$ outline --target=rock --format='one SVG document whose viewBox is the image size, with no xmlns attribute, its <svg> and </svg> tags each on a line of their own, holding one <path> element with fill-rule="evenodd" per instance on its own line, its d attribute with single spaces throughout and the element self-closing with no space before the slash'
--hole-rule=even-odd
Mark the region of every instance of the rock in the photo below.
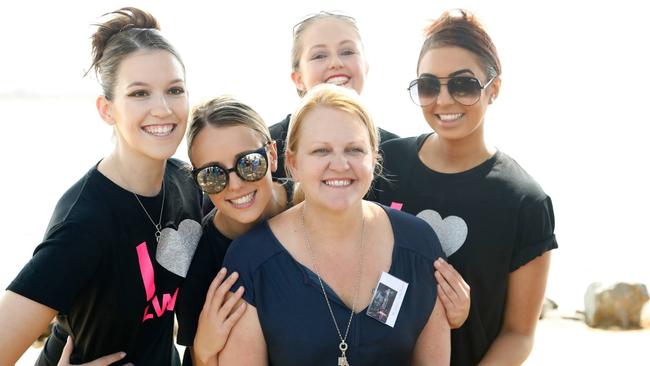
<svg viewBox="0 0 650 366">
<path fill-rule="evenodd" d="M 557 309 L 558 307 L 557 303 L 552 300 L 548 298 L 545 298 L 543 303 L 542 306 L 539 319 L 542 319 L 547 317 L 550 312 Z"/>
<path fill-rule="evenodd" d="M 640 325 L 642 328 L 646 328 L 650 329 L 650 301 L 646 301 L 646 302 L 642 308 L 640 318 Z"/>
<path fill-rule="evenodd" d="M 601 328 L 619 327 L 625 329 L 632 329 L 640 327 L 640 318 L 642 306 L 650 299 L 646 286 L 642 284 L 632 283 L 616 283 L 610 286 L 606 286 L 600 283 L 592 283 L 587 290 L 584 297 L 585 303 L 585 321 L 589 326 Z"/>
</svg>

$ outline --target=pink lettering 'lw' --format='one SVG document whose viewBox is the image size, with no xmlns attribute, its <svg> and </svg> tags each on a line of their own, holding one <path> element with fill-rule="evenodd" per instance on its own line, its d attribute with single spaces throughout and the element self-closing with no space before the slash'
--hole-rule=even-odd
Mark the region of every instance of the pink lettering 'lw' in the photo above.
<svg viewBox="0 0 650 366">
<path fill-rule="evenodd" d="M 174 311 L 176 300 L 179 288 L 177 288 L 172 296 L 165 292 L 162 296 L 162 305 L 160 302 L 158 297 L 155 293 L 155 281 L 153 265 L 147 249 L 146 242 L 143 242 L 136 247 L 141 275 L 145 290 L 147 302 L 149 302 L 144 309 L 143 322 L 154 318 L 154 314 L 158 317 L 161 317 L 165 311 Z M 149 312 L 152 305 L 155 312 L 153 313 Z"/>
</svg>

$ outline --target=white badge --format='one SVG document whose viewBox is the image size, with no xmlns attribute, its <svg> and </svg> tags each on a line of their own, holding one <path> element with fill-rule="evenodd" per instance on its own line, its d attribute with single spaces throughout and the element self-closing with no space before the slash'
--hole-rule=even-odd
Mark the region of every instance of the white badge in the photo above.
<svg viewBox="0 0 650 366">
<path fill-rule="evenodd" d="M 366 313 L 369 316 L 393 328 L 398 315 L 408 286 L 408 283 L 383 271 L 374 292 L 374 294 Z"/>
</svg>

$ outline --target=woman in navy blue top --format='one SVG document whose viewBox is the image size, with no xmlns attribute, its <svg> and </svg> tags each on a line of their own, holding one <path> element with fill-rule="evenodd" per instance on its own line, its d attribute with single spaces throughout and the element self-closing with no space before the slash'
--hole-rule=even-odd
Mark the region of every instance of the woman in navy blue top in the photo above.
<svg viewBox="0 0 650 366">
<path fill-rule="evenodd" d="M 441 246 L 431 228 L 418 218 L 363 200 L 372 180 L 378 156 L 377 133 L 374 124 L 353 91 L 333 85 L 321 85 L 310 90 L 293 116 L 288 135 L 286 161 L 292 175 L 306 196 L 303 202 L 263 223 L 233 242 L 224 259 L 224 266 L 240 274 L 240 284 L 247 288 L 244 298 L 250 305 L 232 331 L 225 347 L 219 355 L 219 364 L 273 365 L 401 365 L 448 364 L 450 351 L 449 328 L 442 306 L 437 299 L 432 261 L 443 255 Z"/>
</svg>

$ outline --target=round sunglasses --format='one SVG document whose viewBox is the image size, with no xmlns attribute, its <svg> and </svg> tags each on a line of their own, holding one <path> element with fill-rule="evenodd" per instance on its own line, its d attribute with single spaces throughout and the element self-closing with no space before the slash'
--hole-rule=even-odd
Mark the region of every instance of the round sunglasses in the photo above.
<svg viewBox="0 0 650 366">
<path fill-rule="evenodd" d="M 240 179 L 249 182 L 259 181 L 265 176 L 268 169 L 267 144 L 256 150 L 243 152 L 235 156 L 235 163 L 233 168 L 228 169 L 222 166 L 218 163 L 210 163 L 199 168 L 193 169 L 192 174 L 195 181 L 203 192 L 210 194 L 216 194 L 222 192 L 228 185 L 230 172 L 235 172 Z"/>
<path fill-rule="evenodd" d="M 476 104 L 480 99 L 483 90 L 491 84 L 495 77 L 492 78 L 483 86 L 477 78 L 468 76 L 459 76 L 439 78 L 430 74 L 425 74 L 410 82 L 408 89 L 412 101 L 418 106 L 423 107 L 433 104 L 436 100 L 440 93 L 443 85 L 447 85 L 447 90 L 450 96 L 457 102 L 465 106 L 470 106 Z M 446 83 L 442 84 L 441 80 L 446 80 Z"/>
</svg>

